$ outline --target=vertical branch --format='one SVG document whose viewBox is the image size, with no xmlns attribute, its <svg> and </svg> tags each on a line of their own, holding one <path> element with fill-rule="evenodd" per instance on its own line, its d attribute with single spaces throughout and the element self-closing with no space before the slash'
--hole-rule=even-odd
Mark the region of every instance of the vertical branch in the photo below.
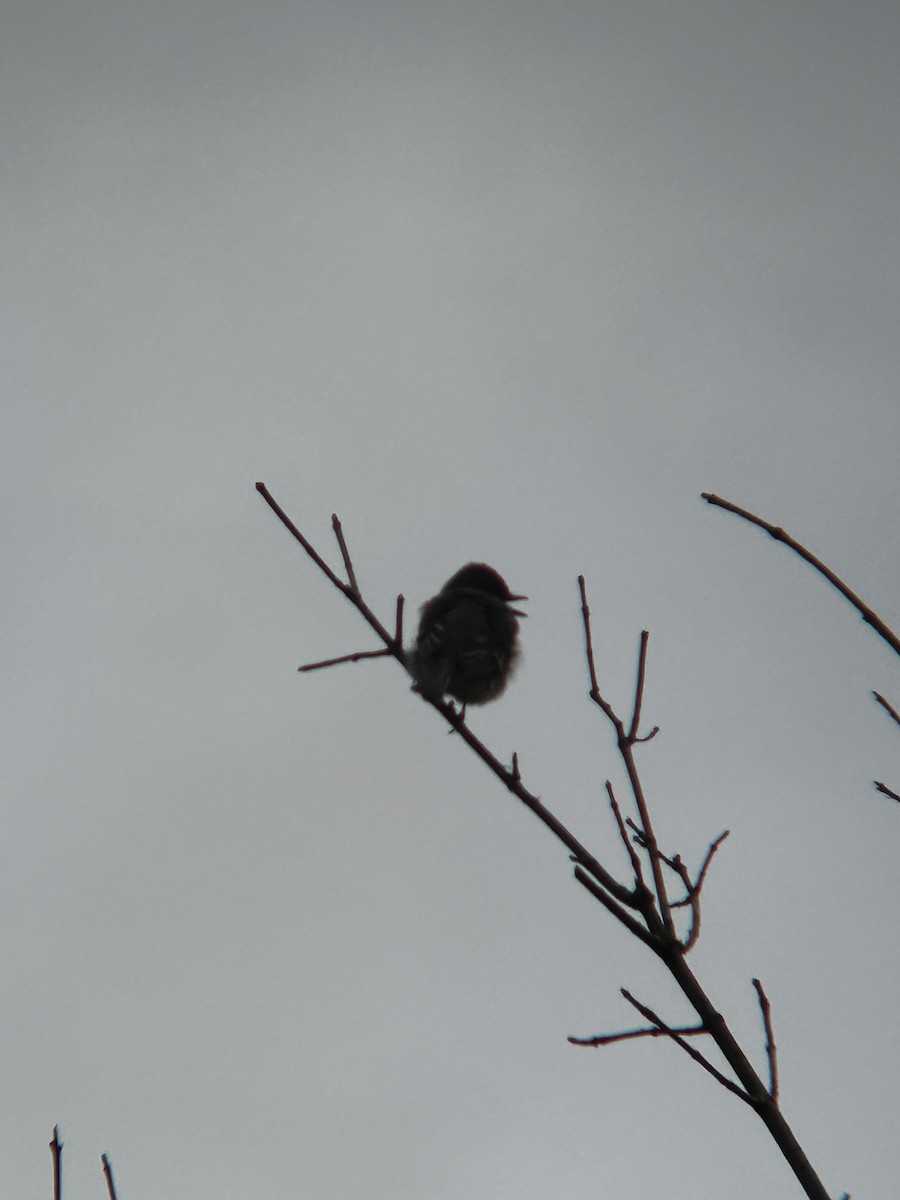
<svg viewBox="0 0 900 1200">
<path fill-rule="evenodd" d="M 117 1196 L 113 1179 L 111 1165 L 107 1156 L 104 1152 L 101 1157 L 102 1168 L 105 1176 L 108 1190 L 109 1200 L 117 1200 Z"/>
<path fill-rule="evenodd" d="M 49 1144 L 53 1160 L 54 1190 L 54 1200 L 61 1200 L 61 1165 L 63 1144 L 59 1139 L 59 1131 L 58 1126 L 54 1126 L 53 1135 L 53 1139 Z"/>
<path fill-rule="evenodd" d="M 779 1091 L 779 1085 L 777 1061 L 777 1051 L 771 1017 L 771 1005 L 759 979 L 753 978 L 752 983 L 757 993 L 766 1036 L 766 1052 L 769 1065 L 769 1074 L 770 1080 L 769 1093 L 774 1103 L 778 1105 Z"/>
</svg>

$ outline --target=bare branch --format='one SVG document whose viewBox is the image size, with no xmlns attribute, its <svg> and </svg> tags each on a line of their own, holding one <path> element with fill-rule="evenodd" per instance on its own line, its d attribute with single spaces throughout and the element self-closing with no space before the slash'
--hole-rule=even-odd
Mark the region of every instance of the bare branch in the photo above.
<svg viewBox="0 0 900 1200">
<path fill-rule="evenodd" d="M 600 691 L 593 652 L 590 616 L 584 575 L 578 577 L 581 602 L 587 660 L 591 684 L 590 697 L 599 706 L 615 729 L 619 750 L 624 762 L 643 827 L 643 835 L 650 862 L 660 919 L 666 932 L 674 939 L 675 933 L 657 845 L 633 755 L 634 738 L 625 732 L 624 724 Z M 632 727 L 636 728 L 643 691 L 643 679 L 649 634 L 642 630 Z"/>
<path fill-rule="evenodd" d="M 308 672 L 347 662 L 354 662 L 364 659 L 392 656 L 392 649 L 386 648 L 381 650 L 356 652 L 330 659 L 303 665 L 297 668 L 299 672 Z"/>
<path fill-rule="evenodd" d="M 754 1100 L 740 1087 L 721 1073 L 701 1054 L 686 1042 L 679 1032 L 669 1026 L 650 1009 L 641 1004 L 627 989 L 621 988 L 621 993 L 645 1018 L 650 1021 L 704 1068 L 724 1087 L 755 1108 Z"/>
<path fill-rule="evenodd" d="M 882 782 L 878 781 L 873 781 L 875 787 L 880 793 L 884 794 L 900 803 L 900 795 L 899 795 Z"/>
<path fill-rule="evenodd" d="M 395 642 L 398 647 L 403 647 L 403 626 L 404 596 L 398 593 L 396 604 L 395 633 Z"/>
<path fill-rule="evenodd" d="M 719 846 L 729 835 L 730 831 L 726 830 L 715 839 L 709 846 L 696 881 L 692 883 L 687 869 L 678 854 L 671 859 L 664 857 L 664 861 L 678 874 L 685 887 L 686 895 L 680 900 L 673 902 L 672 908 L 690 905 L 691 911 L 691 921 L 687 937 L 683 942 L 685 953 L 694 947 L 699 937 L 701 917 L 700 902 L 700 895 L 710 863 Z"/>
<path fill-rule="evenodd" d="M 633 917 L 622 908 L 595 880 L 582 866 L 576 866 L 574 876 L 601 904 L 635 936 L 653 949 L 657 950 L 658 938 L 646 929 Z"/>
<path fill-rule="evenodd" d="M 779 1087 L 777 1057 L 777 1049 L 774 1037 L 771 1016 L 771 1005 L 759 979 L 753 978 L 752 983 L 757 993 L 766 1036 L 766 1052 L 769 1065 L 769 1093 L 774 1103 L 778 1105 L 779 1093 Z"/>
<path fill-rule="evenodd" d="M 649 639 L 648 631 L 642 631 L 640 641 L 639 660 L 631 725 L 627 737 L 629 742 L 633 743 L 638 740 L 637 733 L 639 726 L 645 681 L 647 652 Z M 649 740 L 650 735 L 645 739 L 640 740 Z"/>
<path fill-rule="evenodd" d="M 333 584 L 346 594 L 349 589 L 330 568 L 276 502 L 269 492 L 265 484 L 261 482 L 256 482 L 256 489 L 290 532 Z"/>
<path fill-rule="evenodd" d="M 590 618 L 583 576 L 580 582 L 592 700 L 598 704 L 615 729 L 619 751 L 624 761 L 641 825 L 626 821 L 637 831 L 638 843 L 648 853 L 653 871 L 656 897 L 644 886 L 631 889 L 620 883 L 522 782 L 517 754 L 510 770 L 478 738 L 465 723 L 465 711 L 440 698 L 422 696 L 484 763 L 500 782 L 528 808 L 567 849 L 576 866 L 575 878 L 625 927 L 653 950 L 665 965 L 697 1015 L 700 1026 L 674 1030 L 625 992 L 626 997 L 660 1032 L 678 1044 L 729 1090 L 742 1098 L 757 1111 L 810 1200 L 830 1200 L 825 1189 L 763 1081 L 686 962 L 685 949 L 675 933 L 663 876 L 664 860 L 658 848 L 634 758 L 634 745 L 643 739 L 636 737 L 639 712 L 632 711 L 632 730 L 627 735 L 622 721 L 599 691 L 591 639 Z M 384 645 L 386 651 L 407 669 L 398 624 L 398 635 L 393 638 L 361 597 L 346 554 L 345 563 L 351 583 L 341 581 L 273 500 L 262 482 L 256 488 L 292 535 L 335 586 L 353 604 Z M 701 1030 L 710 1034 L 742 1087 L 728 1079 L 684 1041 Z M 642 667 L 639 663 L 635 700 L 643 695 Z M 712 855 L 712 846 L 695 885 L 699 889 Z M 364 651 L 359 657 L 381 656 L 381 652 Z M 642 657 L 646 655 L 646 632 L 641 639 Z M 349 655 L 322 665 L 354 659 Z M 643 926 L 631 912 L 641 915 Z M 622 835 L 621 812 L 617 819 Z"/>
<path fill-rule="evenodd" d="M 335 586 L 357 609 L 384 644 L 390 654 L 405 667 L 405 663 L 402 645 L 394 640 L 351 584 L 344 583 L 327 564 L 272 497 L 264 483 L 256 482 L 256 489 L 285 526 L 316 564 Z"/>
<path fill-rule="evenodd" d="M 773 525 L 731 502 L 709 493 L 702 493 L 702 498 L 710 504 L 724 509 L 765 530 L 770 536 L 786 545 L 812 566 L 830 582 L 858 610 L 862 617 L 893 649 L 896 653 L 900 655 L 900 637 L 890 629 L 882 619 L 825 564 L 781 528 Z"/>
<path fill-rule="evenodd" d="M 109 1200 L 117 1200 L 117 1196 L 112 1173 L 111 1165 L 107 1155 L 105 1153 L 101 1155 L 102 1168 L 106 1179 L 107 1187 L 109 1196 Z"/>
<path fill-rule="evenodd" d="M 610 803 L 619 831 L 621 839 L 630 858 L 635 878 L 636 889 L 641 889 L 645 887 L 640 859 L 634 850 L 631 840 L 628 836 L 617 801 L 614 794 L 611 782 L 607 780 L 605 785 Z"/>
<path fill-rule="evenodd" d="M 596 672 L 590 623 L 590 612 L 587 600 L 584 576 L 579 576 L 578 581 L 581 597 L 583 622 L 585 634 L 586 652 L 591 687 L 590 694 L 597 704 L 601 702 Z"/>
<path fill-rule="evenodd" d="M 350 588 L 354 594 L 359 595 L 359 588 L 356 579 L 351 559 L 346 545 L 340 520 L 336 514 L 332 514 L 332 524 L 335 535 L 339 545 L 347 575 Z"/>
<path fill-rule="evenodd" d="M 54 1126 L 53 1133 L 53 1139 L 49 1144 L 53 1160 L 54 1192 L 54 1200 L 61 1200 L 61 1168 L 63 1144 L 59 1139 L 59 1131 L 58 1126 Z"/>
<path fill-rule="evenodd" d="M 656 1026 L 652 1026 L 602 1035 L 597 1035 L 587 1038 L 581 1038 L 570 1036 L 566 1039 L 570 1044 L 587 1047 L 597 1047 L 609 1045 L 617 1042 L 644 1037 L 670 1037 L 669 1030 Z M 701 1025 L 696 1026 L 674 1027 L 671 1032 L 681 1036 L 709 1035 L 709 1031 Z"/>
<path fill-rule="evenodd" d="M 875 699 L 888 713 L 899 726 L 900 724 L 900 715 L 882 695 L 876 691 L 873 691 L 873 695 Z"/>
</svg>

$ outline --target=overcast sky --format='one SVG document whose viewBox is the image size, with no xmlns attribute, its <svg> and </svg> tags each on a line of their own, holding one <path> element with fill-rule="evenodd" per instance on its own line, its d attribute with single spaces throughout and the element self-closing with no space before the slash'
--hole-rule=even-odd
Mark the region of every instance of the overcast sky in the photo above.
<svg viewBox="0 0 900 1200">
<path fill-rule="evenodd" d="M 900 787 L 900 738 L 870 689 L 900 701 L 897 658 L 822 579 L 761 532 L 701 503 L 714 490 L 790 529 L 897 626 L 900 472 L 900 10 L 894 2 L 803 0 L 417 0 L 7 0 L 0 21 L 4 369 L 3 836 L 0 840 L 0 1196 L 49 1197 L 51 1127 L 61 1126 L 67 1200 L 103 1197 L 99 1153 L 110 1154 L 121 1200 L 500 1200 L 799 1198 L 801 1190 L 755 1116 L 672 1045 L 649 1041 L 584 1051 L 565 1039 L 634 1025 L 620 985 L 675 1023 L 692 1017 L 661 969 L 572 879 L 567 855 L 417 698 L 392 660 L 298 676 L 299 663 L 374 646 L 371 633 L 292 541 L 252 488 L 259 478 L 336 566 L 330 514 L 340 513 L 365 595 L 388 623 L 399 591 L 414 611 L 463 562 L 486 559 L 529 599 L 522 668 L 506 696 L 469 719 L 501 759 L 518 750 L 526 782 L 625 880 L 627 866 L 602 796 L 607 776 L 627 795 L 611 733 L 587 699 L 576 577 L 587 575 L 604 688 L 626 707 L 640 629 L 652 631 L 645 717 L 662 731 L 639 755 L 661 845 L 695 865 L 714 835 L 732 830 L 709 875 L 695 971 L 762 1071 L 766 1060 L 751 976 L 762 978 L 773 1005 L 786 1116 L 833 1196 L 888 1197 L 897 1179 L 900 805 L 874 791 L 873 778 Z"/>
</svg>

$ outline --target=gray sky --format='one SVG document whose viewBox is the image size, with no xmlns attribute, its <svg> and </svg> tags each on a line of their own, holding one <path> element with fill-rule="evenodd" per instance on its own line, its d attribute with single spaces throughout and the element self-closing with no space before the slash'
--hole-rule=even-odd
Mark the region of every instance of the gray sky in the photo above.
<svg viewBox="0 0 900 1200">
<path fill-rule="evenodd" d="M 764 1049 L 750 977 L 761 976 L 774 1006 L 785 1114 L 830 1190 L 888 1196 L 898 1179 L 897 882 L 900 807 L 872 790 L 873 777 L 900 784 L 897 731 L 869 697 L 873 687 L 900 701 L 896 658 L 825 584 L 765 535 L 701 504 L 700 491 L 715 490 L 783 525 L 825 557 L 890 623 L 898 624 L 900 13 L 895 3 L 530 2 L 9 0 L 0 21 L 3 191 L 4 488 L 4 835 L 0 849 L 0 1195 L 49 1195 L 51 1126 L 61 1125 L 70 1200 L 103 1196 L 98 1154 L 110 1153 L 122 1200 L 271 1197 L 395 1200 L 800 1196 L 800 1189 L 756 1119 L 673 1047 L 658 1042 L 579 1051 L 564 1039 L 633 1025 L 621 984 L 674 1022 L 690 1017 L 663 973 L 571 879 L 567 857 L 412 694 L 396 664 L 374 661 L 303 677 L 297 664 L 374 644 L 350 607 L 318 575 L 252 489 L 259 478 L 335 564 L 330 513 L 341 514 L 366 596 L 388 621 L 399 590 L 414 608 L 468 559 L 487 559 L 530 599 L 522 670 L 502 702 L 472 714 L 472 725 L 502 758 L 518 749 L 527 783 L 618 871 L 626 868 L 601 796 L 607 775 L 625 792 L 610 733 L 587 702 L 575 577 L 587 575 L 605 687 L 626 704 L 640 628 L 652 630 L 646 717 L 663 731 L 639 758 L 663 846 L 697 863 L 712 836 L 732 829 L 710 876 L 695 969 L 761 1068 Z"/>
</svg>

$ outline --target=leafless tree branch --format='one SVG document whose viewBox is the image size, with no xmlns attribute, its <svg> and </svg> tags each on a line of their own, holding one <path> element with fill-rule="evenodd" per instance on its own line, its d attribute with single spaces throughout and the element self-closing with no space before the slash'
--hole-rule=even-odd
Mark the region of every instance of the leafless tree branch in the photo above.
<svg viewBox="0 0 900 1200">
<path fill-rule="evenodd" d="M 59 1139 L 59 1131 L 58 1126 L 54 1126 L 53 1133 L 53 1139 L 49 1144 L 51 1151 L 53 1162 L 54 1192 L 54 1200 L 61 1200 L 61 1169 L 63 1144 Z"/>
<path fill-rule="evenodd" d="M 773 525 L 759 517 L 729 501 L 709 493 L 702 493 L 702 498 L 710 504 L 722 508 L 763 529 L 772 537 L 786 545 L 812 566 L 830 582 L 858 610 L 862 617 L 893 649 L 895 653 L 900 654 L 900 637 L 890 629 L 882 619 L 823 562 L 798 542 L 782 528 Z"/>
<path fill-rule="evenodd" d="M 356 652 L 329 659 L 302 665 L 296 669 L 300 672 L 309 672 L 347 662 L 354 662 L 366 659 L 391 656 L 391 650 L 386 648 L 381 650 Z"/>
<path fill-rule="evenodd" d="M 725 1088 L 752 1106 L 754 1106 L 754 1100 L 740 1087 L 721 1073 L 701 1054 L 686 1042 L 679 1032 L 669 1026 L 650 1009 L 637 1000 L 627 989 L 621 988 L 622 994 L 645 1018 L 653 1023 L 658 1029 L 672 1040 L 714 1077 Z"/>
<path fill-rule="evenodd" d="M 752 983 L 757 993 L 766 1037 L 766 1052 L 769 1065 L 769 1094 L 777 1105 L 779 1098 L 779 1086 L 777 1060 L 777 1049 L 774 1037 L 771 1015 L 771 1005 L 759 979 L 753 978 Z"/>
<path fill-rule="evenodd" d="M 117 1196 L 112 1173 L 111 1165 L 107 1155 L 105 1153 L 101 1155 L 102 1170 L 106 1179 L 109 1200 L 117 1200 Z"/>
<path fill-rule="evenodd" d="M 884 794 L 900 803 L 900 795 L 899 795 L 885 784 L 879 781 L 874 781 L 874 786 L 880 793 Z"/>
<path fill-rule="evenodd" d="M 640 821 L 635 828 L 652 867 L 655 896 L 638 882 L 633 890 L 619 882 L 523 783 L 516 754 L 510 770 L 473 733 L 459 710 L 442 700 L 422 695 L 498 779 L 564 844 L 575 864 L 575 877 L 616 919 L 649 946 L 667 968 L 699 1018 L 699 1028 L 710 1034 L 741 1086 L 728 1079 L 683 1039 L 694 1034 L 668 1026 L 625 991 L 626 998 L 663 1034 L 671 1038 L 727 1088 L 751 1105 L 760 1116 L 810 1200 L 830 1200 L 828 1195 L 771 1094 L 687 964 L 684 946 L 675 933 L 663 872 L 665 861 L 658 847 L 634 757 L 634 744 L 643 740 L 637 736 L 645 680 L 648 633 L 642 633 L 634 703 L 629 730 L 600 692 L 595 663 L 584 577 L 579 579 L 592 700 L 599 706 L 614 727 Z M 327 577 L 353 604 L 381 640 L 387 652 L 406 668 L 400 636 L 392 637 L 362 599 L 341 533 L 339 539 L 350 584 L 340 580 L 275 502 L 261 482 L 256 486 L 270 507 Z M 710 848 L 693 890 L 698 891 L 720 837 Z M 643 926 L 631 912 L 641 915 Z"/>
<path fill-rule="evenodd" d="M 900 713 L 879 693 L 873 690 L 873 695 L 875 699 L 888 713 L 899 726 L 900 724 Z"/>
</svg>

